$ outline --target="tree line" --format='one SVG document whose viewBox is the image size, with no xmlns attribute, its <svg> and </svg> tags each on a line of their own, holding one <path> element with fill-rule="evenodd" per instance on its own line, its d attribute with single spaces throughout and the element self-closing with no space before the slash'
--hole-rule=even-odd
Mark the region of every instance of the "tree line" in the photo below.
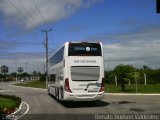
<svg viewBox="0 0 160 120">
<path fill-rule="evenodd" d="M 9 73 L 9 67 L 5 65 L 4 65 L 0 67 L 1 68 L 0 73 L 0 80 L 7 81 L 12 81 L 18 79 L 20 80 L 22 78 L 29 78 L 27 79 L 32 78 L 34 78 L 38 76 L 45 76 L 41 73 L 36 71 L 34 71 L 30 74 L 26 72 L 24 72 L 22 67 L 18 67 L 16 72 Z"/>
<path fill-rule="evenodd" d="M 117 66 L 113 69 L 115 70 L 105 71 L 105 75 L 106 83 L 110 84 L 114 84 L 118 85 L 117 84 L 121 85 L 122 90 L 123 92 L 125 88 L 125 84 L 136 84 L 134 83 L 139 84 L 155 84 L 160 83 L 160 68 L 158 69 L 153 69 L 145 65 L 141 68 L 136 68 L 131 65 L 127 65 L 121 64 Z"/>
<path fill-rule="evenodd" d="M 160 68 L 158 69 L 153 69 L 145 65 L 141 68 L 136 68 L 131 65 L 127 65 L 122 64 L 118 65 L 117 65 L 114 69 L 109 71 L 105 71 L 105 79 L 107 84 L 119 84 L 123 86 L 128 83 L 129 84 L 134 84 L 137 80 L 137 84 L 153 84 L 160 83 Z M 13 72 L 9 74 L 8 75 L 9 69 L 6 65 L 2 65 L 1 68 L 0 78 L 4 78 L 9 77 L 11 78 L 19 76 L 24 77 L 30 77 L 31 75 L 35 75 L 42 76 L 42 79 L 46 80 L 45 79 L 45 74 L 43 75 L 42 73 L 35 71 L 34 70 L 32 74 L 29 74 L 25 72 L 23 72 L 21 68 L 17 69 L 17 72 Z"/>
</svg>

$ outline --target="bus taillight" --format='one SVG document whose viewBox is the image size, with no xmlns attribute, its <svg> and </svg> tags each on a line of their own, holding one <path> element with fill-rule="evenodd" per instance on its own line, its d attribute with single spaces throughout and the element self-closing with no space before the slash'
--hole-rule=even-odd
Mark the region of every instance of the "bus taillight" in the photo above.
<svg viewBox="0 0 160 120">
<path fill-rule="evenodd" d="M 67 77 L 65 80 L 65 91 L 68 92 L 72 93 L 72 92 L 69 85 L 69 79 Z"/>
<path fill-rule="evenodd" d="M 100 88 L 99 92 L 103 92 L 105 89 L 104 85 L 105 87 L 105 80 L 106 79 L 102 78 L 101 88 Z"/>
</svg>

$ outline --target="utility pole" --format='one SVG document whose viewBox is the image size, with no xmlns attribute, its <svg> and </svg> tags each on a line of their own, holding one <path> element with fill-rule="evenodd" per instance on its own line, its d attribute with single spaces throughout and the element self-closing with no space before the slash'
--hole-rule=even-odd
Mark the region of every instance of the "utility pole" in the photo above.
<svg viewBox="0 0 160 120">
<path fill-rule="evenodd" d="M 109 69 L 110 63 L 108 63 L 108 72 L 110 68 Z"/>
<path fill-rule="evenodd" d="M 145 85 L 147 85 L 146 74 L 143 72 L 144 75 Z"/>
<path fill-rule="evenodd" d="M 48 84 L 48 80 L 49 76 L 48 71 L 48 32 L 52 31 L 52 29 L 50 29 L 48 30 L 44 29 L 40 31 L 45 32 L 46 38 L 44 45 L 45 45 L 46 51 L 46 89 L 48 86 L 47 87 Z"/>
<path fill-rule="evenodd" d="M 28 63 L 24 63 L 26 64 L 26 74 L 27 72 L 27 67 Z"/>
<path fill-rule="evenodd" d="M 137 83 L 136 72 L 134 73 L 135 77 L 136 89 L 136 94 L 137 92 Z"/>
<path fill-rule="evenodd" d="M 31 77 L 32 81 L 35 77 L 34 76 L 34 65 L 32 65 L 32 79 Z"/>
</svg>

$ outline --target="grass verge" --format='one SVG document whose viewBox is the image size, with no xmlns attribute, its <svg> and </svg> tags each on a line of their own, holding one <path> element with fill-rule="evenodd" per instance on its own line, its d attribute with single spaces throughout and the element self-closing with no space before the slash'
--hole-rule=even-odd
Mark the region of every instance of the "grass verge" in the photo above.
<svg viewBox="0 0 160 120">
<path fill-rule="evenodd" d="M 2 97 L 0 97 L 0 108 L 4 108 L 2 107 L 7 108 L 12 108 L 16 107 L 16 102 L 14 100 Z"/>
<path fill-rule="evenodd" d="M 125 86 L 125 91 L 122 92 L 121 87 L 119 84 L 118 86 L 111 84 L 106 84 L 105 87 L 105 92 L 114 93 L 136 93 L 136 88 L 135 84 L 130 85 L 132 86 L 126 85 Z M 147 84 L 149 85 L 138 84 L 137 87 L 137 93 L 160 93 L 160 84 Z M 18 86 L 32 87 L 37 88 L 46 88 L 46 82 L 44 81 L 39 81 L 35 80 L 37 81 L 26 82 L 28 83 L 23 83 L 15 84 Z"/>
<path fill-rule="evenodd" d="M 45 81 L 33 80 L 35 81 L 27 82 L 26 82 L 15 84 L 17 86 L 32 87 L 37 88 L 42 88 L 46 89 L 46 82 Z"/>
<path fill-rule="evenodd" d="M 19 107 L 19 106 L 21 102 L 21 98 L 15 96 L 7 95 L 0 94 L 0 115 L 3 114 L 7 114 L 5 115 L 10 114 L 15 111 L 16 108 Z"/>
<path fill-rule="evenodd" d="M 121 87 L 119 84 L 118 86 L 111 84 L 106 84 L 105 89 L 106 92 L 111 93 L 136 93 L 136 86 L 137 85 L 133 84 L 129 86 L 130 85 L 125 85 L 125 91 L 122 92 Z M 137 87 L 137 93 L 160 93 L 160 84 L 147 84 L 149 85 L 138 84 Z"/>
</svg>

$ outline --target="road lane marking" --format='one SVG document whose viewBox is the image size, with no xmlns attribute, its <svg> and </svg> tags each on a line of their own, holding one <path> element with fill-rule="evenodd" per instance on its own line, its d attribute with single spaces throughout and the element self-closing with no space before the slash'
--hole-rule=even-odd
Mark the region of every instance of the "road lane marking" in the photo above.
<svg viewBox="0 0 160 120">
<path fill-rule="evenodd" d="M 0 92 L 15 92 L 17 91 L 11 90 L 0 90 Z"/>
<path fill-rule="evenodd" d="M 40 90 L 42 90 L 46 91 L 48 89 L 40 88 L 28 87 L 22 86 L 10 85 L 9 86 L 17 87 L 29 89 L 27 88 L 31 89 Z"/>
<path fill-rule="evenodd" d="M 106 97 L 108 95 L 125 95 L 123 96 L 127 95 L 131 95 L 136 96 L 134 95 L 139 96 L 149 96 L 147 95 L 152 96 L 159 96 L 160 94 L 156 93 L 158 94 L 154 93 L 153 94 L 147 93 L 146 94 L 140 93 L 105 93 Z"/>
<path fill-rule="evenodd" d="M 30 108 L 29 105 L 30 104 L 25 103 L 27 102 L 22 101 L 22 104 L 25 104 L 27 106 L 27 110 L 20 116 L 16 119 L 19 119 L 28 113 Z"/>
<path fill-rule="evenodd" d="M 19 110 L 17 110 L 13 113 L 7 116 L 6 118 L 11 119 L 17 120 L 24 116 L 26 114 L 27 114 L 30 108 L 28 104 L 26 102 L 22 101 L 18 109 Z M 24 106 L 25 104 L 25 108 Z M 25 111 L 24 112 L 24 110 L 25 110 Z M 21 114 L 21 112 L 22 112 L 22 113 Z"/>
</svg>

